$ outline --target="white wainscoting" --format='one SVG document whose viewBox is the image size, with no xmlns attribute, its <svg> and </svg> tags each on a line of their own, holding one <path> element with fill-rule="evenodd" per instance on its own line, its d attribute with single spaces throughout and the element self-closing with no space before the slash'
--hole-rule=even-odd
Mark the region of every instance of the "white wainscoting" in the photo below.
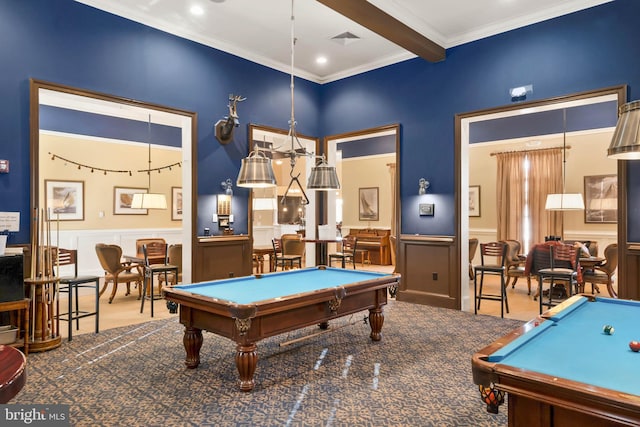
<svg viewBox="0 0 640 427">
<path fill-rule="evenodd" d="M 165 239 L 169 245 L 182 242 L 182 228 L 168 228 L 166 229 L 139 229 L 77 230 L 52 232 L 51 245 L 58 246 L 58 240 L 61 248 L 78 249 L 78 274 L 83 275 L 93 275 L 104 276 L 104 271 L 100 265 L 95 250 L 96 243 L 115 244 L 121 246 L 124 255 L 136 255 L 136 239 L 160 237 Z M 72 274 L 72 271 L 61 270 L 61 275 Z"/>
</svg>

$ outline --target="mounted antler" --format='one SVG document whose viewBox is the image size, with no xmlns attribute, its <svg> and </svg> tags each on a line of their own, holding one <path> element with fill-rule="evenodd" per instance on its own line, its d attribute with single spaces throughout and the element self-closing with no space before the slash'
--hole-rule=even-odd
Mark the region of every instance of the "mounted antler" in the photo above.
<svg viewBox="0 0 640 427">
<path fill-rule="evenodd" d="M 239 117 L 237 113 L 237 103 L 247 99 L 239 95 L 230 94 L 228 107 L 229 109 L 229 115 L 215 123 L 215 135 L 219 142 L 224 145 L 228 144 L 233 138 L 233 131 L 235 127 L 239 126 Z"/>
</svg>

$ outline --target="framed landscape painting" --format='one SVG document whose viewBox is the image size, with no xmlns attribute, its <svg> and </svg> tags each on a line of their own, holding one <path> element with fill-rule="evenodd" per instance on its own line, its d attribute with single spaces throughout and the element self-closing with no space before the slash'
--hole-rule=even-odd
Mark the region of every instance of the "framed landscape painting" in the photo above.
<svg viewBox="0 0 640 427">
<path fill-rule="evenodd" d="M 45 207 L 51 220 L 72 221 L 80 221 L 84 220 L 84 181 L 45 180 L 45 192 L 46 196 L 45 203 Z"/>
<path fill-rule="evenodd" d="M 617 223 L 617 203 L 618 181 L 616 173 L 611 175 L 584 176 L 585 207 L 585 223 Z"/>
<path fill-rule="evenodd" d="M 373 187 L 369 188 L 359 188 L 359 221 L 379 221 L 378 187 Z"/>
</svg>

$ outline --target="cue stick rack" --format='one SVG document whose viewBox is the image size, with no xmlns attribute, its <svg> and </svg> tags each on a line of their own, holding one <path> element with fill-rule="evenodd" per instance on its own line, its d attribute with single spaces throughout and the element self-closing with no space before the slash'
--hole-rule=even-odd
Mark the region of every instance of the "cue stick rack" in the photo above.
<svg viewBox="0 0 640 427">
<path fill-rule="evenodd" d="M 59 322 L 59 278 L 56 274 L 58 265 L 57 247 L 52 246 L 52 222 L 50 214 L 36 208 L 34 212 L 31 248 L 32 252 L 31 256 L 30 277 L 25 280 L 25 291 L 31 300 L 31 306 L 29 311 L 30 321 L 30 330 L 27 338 L 29 342 L 29 351 L 34 352 L 44 351 L 60 347 L 61 341 Z M 56 232 L 59 237 L 59 217 L 56 223 Z"/>
</svg>

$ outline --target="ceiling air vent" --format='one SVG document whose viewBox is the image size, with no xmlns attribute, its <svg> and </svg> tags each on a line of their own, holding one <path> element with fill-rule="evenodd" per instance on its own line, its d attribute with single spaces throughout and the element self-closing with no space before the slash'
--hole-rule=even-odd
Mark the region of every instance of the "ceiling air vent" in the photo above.
<svg viewBox="0 0 640 427">
<path fill-rule="evenodd" d="M 357 41 L 361 38 L 352 33 L 347 31 L 347 32 L 342 33 L 331 38 L 334 42 L 338 43 L 345 46 L 352 43 Z"/>
</svg>

